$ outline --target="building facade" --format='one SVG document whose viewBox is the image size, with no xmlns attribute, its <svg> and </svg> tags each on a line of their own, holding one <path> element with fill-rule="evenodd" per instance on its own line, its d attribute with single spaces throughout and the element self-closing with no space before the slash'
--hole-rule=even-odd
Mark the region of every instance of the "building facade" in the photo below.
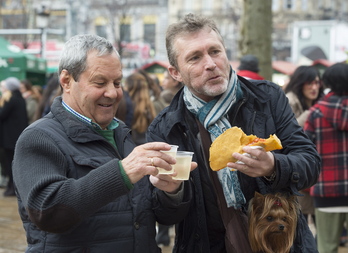
<svg viewBox="0 0 348 253">
<path fill-rule="evenodd" d="M 62 29 L 64 34 L 47 34 L 47 40 L 55 40 L 62 43 L 75 34 L 92 33 L 105 37 L 114 43 L 117 48 L 121 51 L 123 60 L 126 67 L 133 68 L 153 60 L 167 60 L 165 45 L 165 34 L 167 26 L 190 12 L 207 15 L 214 18 L 225 41 L 229 60 L 238 60 L 238 44 L 240 33 L 239 23 L 243 13 L 243 0 L 106 0 L 102 1 L 84 0 L 13 0 L 11 1 L 0 1 L 0 29 L 32 29 L 38 26 L 35 21 L 36 10 L 41 6 L 48 6 L 50 13 L 48 27 L 54 29 Z M 291 45 L 293 37 L 293 25 L 295 21 L 318 20 L 331 20 L 348 21 L 348 0 L 272 0 L 273 20 L 273 60 L 291 60 Z M 22 40 L 24 49 L 31 43 L 40 39 L 38 35 L 10 35 L 4 36 L 10 40 Z"/>
</svg>

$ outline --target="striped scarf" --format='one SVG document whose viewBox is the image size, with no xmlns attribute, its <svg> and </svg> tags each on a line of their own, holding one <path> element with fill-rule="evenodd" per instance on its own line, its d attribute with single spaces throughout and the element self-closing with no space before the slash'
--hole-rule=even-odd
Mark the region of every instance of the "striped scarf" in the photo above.
<svg viewBox="0 0 348 253">
<path fill-rule="evenodd" d="M 213 141 L 228 128 L 232 127 L 227 117 L 227 113 L 236 101 L 236 97 L 238 85 L 238 79 L 235 71 L 232 69 L 231 77 L 226 91 L 222 95 L 207 103 L 190 92 L 186 85 L 184 88 L 184 99 L 187 109 L 194 114 L 210 134 L 212 141 Z M 238 210 L 246 201 L 239 184 L 237 171 L 232 171 L 227 167 L 218 171 L 217 174 L 223 190 L 226 201 L 228 207 L 233 207 Z"/>
</svg>

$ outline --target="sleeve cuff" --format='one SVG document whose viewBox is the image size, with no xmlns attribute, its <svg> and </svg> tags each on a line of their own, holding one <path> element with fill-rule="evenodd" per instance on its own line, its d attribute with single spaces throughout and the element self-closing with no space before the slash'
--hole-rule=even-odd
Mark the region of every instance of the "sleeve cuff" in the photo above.
<svg viewBox="0 0 348 253">
<path fill-rule="evenodd" d="M 120 171 L 123 179 L 126 185 L 129 190 L 133 189 L 133 187 L 134 187 L 125 171 L 121 162 L 121 161 L 120 159 L 118 163 L 119 165 Z"/>
<path fill-rule="evenodd" d="M 178 203 L 182 202 L 184 193 L 184 183 L 181 183 L 180 187 L 178 191 L 179 192 L 177 192 L 173 194 L 166 192 L 164 192 L 165 194 L 166 195 L 175 202 Z"/>
</svg>

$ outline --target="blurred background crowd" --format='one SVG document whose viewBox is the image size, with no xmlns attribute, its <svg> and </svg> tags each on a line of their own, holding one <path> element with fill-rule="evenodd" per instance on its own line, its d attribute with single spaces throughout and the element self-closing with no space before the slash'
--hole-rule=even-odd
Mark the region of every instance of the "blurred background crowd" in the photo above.
<svg viewBox="0 0 348 253">
<path fill-rule="evenodd" d="M 334 84 L 348 85 L 347 55 L 348 49 L 348 2 L 344 0 L 268 0 L 263 1 L 221 0 L 192 1 L 182 0 L 115 0 L 99 1 L 83 0 L 45 1 L 37 0 L 15 1 L 0 1 L 0 79 L 1 83 L 0 104 L 0 160 L 1 170 L 0 187 L 5 188 L 4 197 L 15 196 L 11 170 L 11 163 L 17 138 L 23 129 L 50 112 L 51 101 L 61 93 L 57 73 L 59 54 L 65 41 L 75 34 L 88 33 L 97 34 L 110 40 L 120 52 L 124 73 L 123 87 L 124 93 L 123 99 L 115 116 L 126 123 L 132 130 L 135 144 L 145 143 L 145 133 L 149 125 L 159 112 L 170 104 L 173 97 L 183 85 L 172 78 L 166 70 L 169 65 L 165 49 L 164 33 L 168 25 L 189 12 L 200 13 L 213 17 L 218 25 L 226 43 L 228 57 L 232 66 L 240 76 L 249 79 L 270 80 L 283 87 L 298 122 L 306 131 L 310 132 L 310 122 L 306 123 L 311 108 L 332 92 L 339 96 L 339 106 L 344 104 L 348 94 L 345 88 L 339 88 Z M 341 210 L 323 209 L 313 200 L 314 190 L 307 189 L 299 199 L 303 212 L 314 226 L 321 222 L 316 215 L 318 211 L 326 213 L 348 215 L 348 206 L 343 206 Z M 336 222 L 336 228 L 343 228 L 336 238 L 342 247 L 347 243 L 347 225 L 343 218 Z M 170 245 L 169 227 L 159 226 L 158 244 Z M 343 195 L 348 198 L 347 186 Z M 348 153 L 341 154 L 347 159 Z"/>
</svg>

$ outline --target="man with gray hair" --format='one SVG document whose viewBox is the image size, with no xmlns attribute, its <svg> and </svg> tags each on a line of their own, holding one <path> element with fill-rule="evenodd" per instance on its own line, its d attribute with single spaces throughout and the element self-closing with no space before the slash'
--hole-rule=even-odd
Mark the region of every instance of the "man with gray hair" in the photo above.
<svg viewBox="0 0 348 253">
<path fill-rule="evenodd" d="M 155 240 L 155 221 L 171 224 L 178 222 L 186 215 L 191 198 L 189 193 L 190 187 L 165 175 L 158 175 L 157 166 L 169 170 L 175 162 L 174 158 L 160 151 L 170 149 L 170 145 L 163 142 L 148 143 L 136 147 L 132 140 L 129 129 L 125 124 L 114 117 L 119 103 L 122 97 L 122 68 L 119 55 L 110 42 L 103 38 L 92 35 L 76 35 L 66 42 L 59 65 L 59 80 L 63 91 L 61 96 L 55 98 L 49 114 L 29 126 L 20 136 L 16 149 L 13 166 L 14 179 L 16 184 L 20 214 L 26 231 L 28 244 L 27 252 L 101 252 L 105 253 L 112 252 L 160 252 Z M 196 164 L 192 163 L 191 169 L 195 168 Z"/>
</svg>

